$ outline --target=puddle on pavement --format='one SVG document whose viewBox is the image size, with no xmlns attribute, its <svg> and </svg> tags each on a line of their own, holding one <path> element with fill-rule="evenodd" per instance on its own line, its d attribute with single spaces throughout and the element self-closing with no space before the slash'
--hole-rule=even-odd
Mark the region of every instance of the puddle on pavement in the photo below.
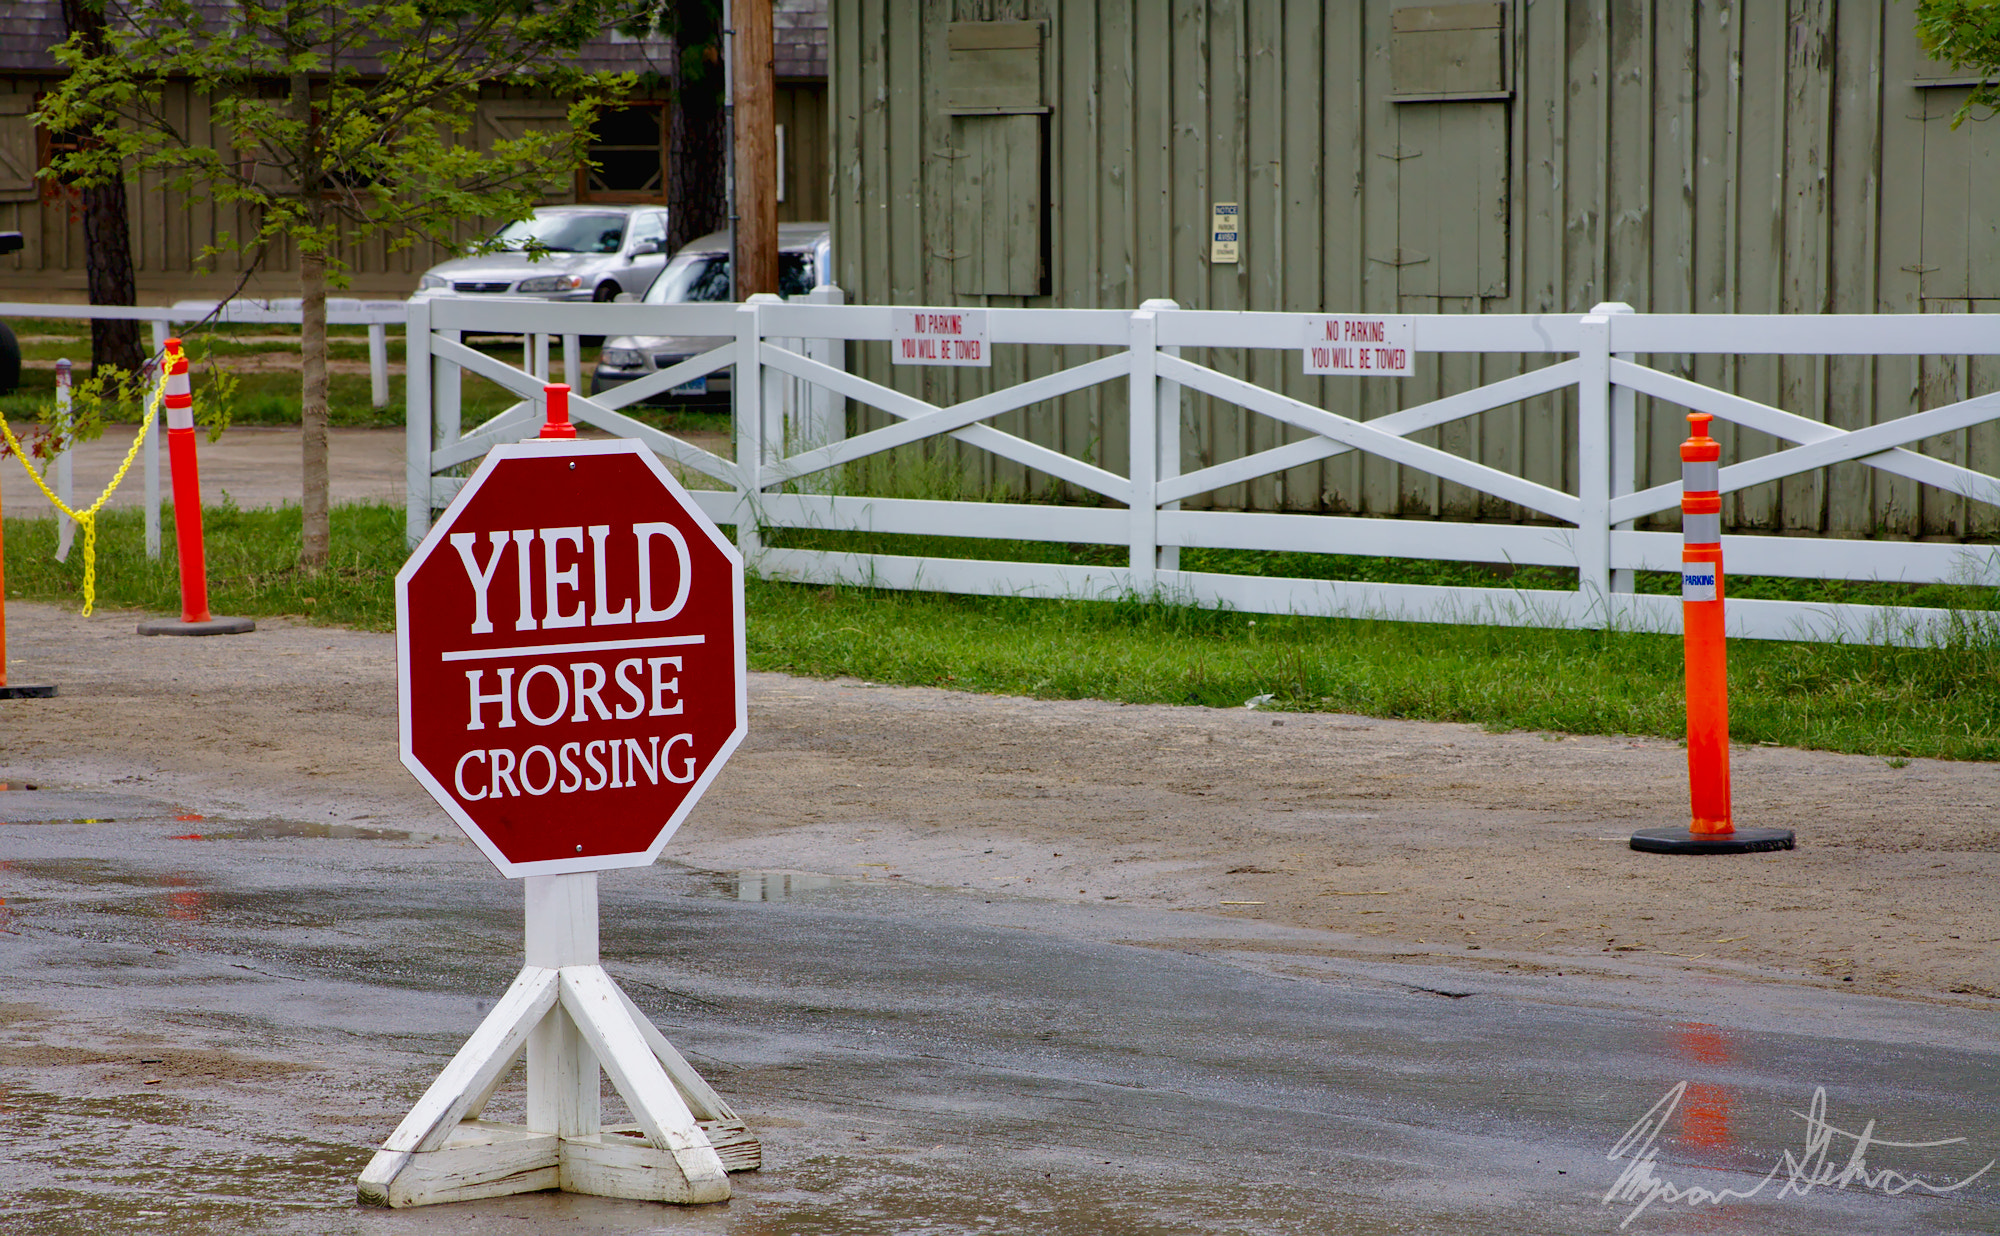
<svg viewBox="0 0 2000 1236">
<path fill-rule="evenodd" d="M 9 873 L 57 883 L 155 888 L 163 886 L 181 888 L 200 884 L 199 879 L 180 873 L 166 873 L 139 869 L 123 864 L 96 858 L 70 857 L 62 858 L 10 860 L 4 869 Z"/>
<path fill-rule="evenodd" d="M 398 841 L 409 840 L 410 834 L 404 830 L 274 819 L 240 824 L 232 823 L 228 829 L 200 833 L 203 839 L 224 840 L 335 839 L 339 840 Z"/>
<path fill-rule="evenodd" d="M 0 785 L 0 825 L 61 824 L 107 824 L 119 821 L 171 816 L 176 811 L 172 804 L 124 793 L 53 789 L 41 784 L 15 781 Z"/>
<path fill-rule="evenodd" d="M 847 882 L 837 877 L 816 873 L 788 871 L 742 871 L 714 873 L 713 886 L 724 895 L 740 901 L 774 901 L 787 900 L 804 894 L 832 889 Z"/>
</svg>

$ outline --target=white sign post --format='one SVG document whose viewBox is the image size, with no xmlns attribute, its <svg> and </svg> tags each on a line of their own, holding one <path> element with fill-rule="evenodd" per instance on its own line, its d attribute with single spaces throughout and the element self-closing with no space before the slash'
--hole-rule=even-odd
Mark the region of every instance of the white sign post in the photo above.
<svg viewBox="0 0 2000 1236">
<path fill-rule="evenodd" d="M 1315 315 L 1306 317 L 1302 344 L 1305 375 L 1375 376 L 1410 377 L 1415 359 L 1413 318 L 1406 316 L 1354 315 Z"/>
<path fill-rule="evenodd" d="M 930 365 L 991 367 L 991 353 L 986 310 L 950 308 L 926 309 L 895 308 L 893 312 L 892 361 L 898 365 Z"/>
<path fill-rule="evenodd" d="M 762 1149 L 745 1125 L 601 968 L 597 871 L 651 863 L 746 731 L 742 560 L 651 452 L 635 442 L 578 442 L 567 422 L 567 387 L 550 387 L 543 441 L 495 447 L 397 577 L 401 749 L 405 763 L 505 875 L 524 880 L 526 964 L 511 987 L 367 1165 L 358 1182 L 361 1202 L 397 1208 L 550 1189 L 662 1202 L 705 1203 L 729 1198 L 728 1172 L 759 1167 Z M 493 1092 L 523 1059 L 528 1103 L 522 1126 L 481 1119 Z M 608 1075 L 635 1118 L 632 1126 L 604 1127 L 600 1111 L 600 1075 Z"/>
</svg>

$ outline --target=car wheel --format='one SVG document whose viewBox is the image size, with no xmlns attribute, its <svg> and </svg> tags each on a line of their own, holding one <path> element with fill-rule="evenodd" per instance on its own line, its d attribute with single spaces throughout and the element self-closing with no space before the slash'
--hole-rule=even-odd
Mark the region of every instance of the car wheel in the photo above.
<svg viewBox="0 0 2000 1236">
<path fill-rule="evenodd" d="M 21 372 L 21 355 L 18 341 L 9 327 L 4 323 L 0 323 L 0 394 L 12 393 L 19 385 Z"/>
<path fill-rule="evenodd" d="M 594 301 L 599 303 L 612 302 L 621 292 L 620 285 L 613 281 L 607 281 L 596 288 L 593 297 Z"/>
</svg>

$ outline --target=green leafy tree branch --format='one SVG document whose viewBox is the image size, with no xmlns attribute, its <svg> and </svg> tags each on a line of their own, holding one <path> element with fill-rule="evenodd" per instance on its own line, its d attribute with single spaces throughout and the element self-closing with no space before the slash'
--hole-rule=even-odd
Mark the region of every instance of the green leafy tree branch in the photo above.
<svg viewBox="0 0 2000 1236">
<path fill-rule="evenodd" d="M 150 174 L 167 191 L 234 209 L 240 231 L 219 230 L 199 253 L 204 262 L 231 250 L 261 258 L 282 245 L 296 255 L 302 305 L 302 568 L 323 567 L 328 549 L 326 294 L 344 285 L 358 243 L 380 234 L 392 253 L 424 240 L 454 249 L 468 220 L 519 220 L 586 161 L 594 113 L 630 92 L 629 76 L 584 71 L 573 64 L 576 50 L 608 28 L 632 20 L 634 0 L 234 0 L 225 6 L 194 0 L 103 0 L 105 47 L 95 54 L 76 37 L 54 50 L 68 75 L 44 97 L 37 120 L 48 129 L 89 135 L 44 173 L 86 184 Z M 474 129 L 482 87 L 494 83 L 534 87 L 569 102 L 566 124 L 478 142 Z M 171 85 L 179 82 L 207 104 L 192 118 L 179 109 Z"/>
<path fill-rule="evenodd" d="M 2000 0 L 1918 0 L 1916 29 L 1920 41 L 1931 57 L 1981 78 L 1953 115 L 1951 126 L 1955 130 L 1968 116 L 1988 120 L 2000 107 Z"/>
</svg>

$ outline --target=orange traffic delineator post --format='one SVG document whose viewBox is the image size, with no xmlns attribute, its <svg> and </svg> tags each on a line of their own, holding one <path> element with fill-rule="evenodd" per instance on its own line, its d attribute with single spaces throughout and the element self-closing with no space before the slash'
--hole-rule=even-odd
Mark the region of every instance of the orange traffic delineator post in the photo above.
<svg viewBox="0 0 2000 1236">
<path fill-rule="evenodd" d="M 31 698 L 52 698 L 58 693 L 54 684 L 34 685 L 9 685 L 7 671 L 7 644 L 5 602 L 6 594 L 5 582 L 4 519 L 0 519 L 0 700 Z"/>
<path fill-rule="evenodd" d="M 141 622 L 137 632 L 142 635 L 173 635 L 196 636 L 254 632 L 253 619 L 216 617 L 209 612 L 205 566 L 200 487 L 188 363 L 179 339 L 167 339 L 162 363 L 166 366 L 165 403 L 183 612 L 180 620 L 158 619 Z"/>
<path fill-rule="evenodd" d="M 1788 829 L 1734 827 L 1731 815 L 1722 545 L 1720 536 L 1719 445 L 1707 432 L 1713 416 L 1699 412 L 1688 414 L 1692 435 L 1680 448 L 1683 465 L 1683 562 L 1682 579 L 1688 755 L 1691 819 L 1689 827 L 1635 831 L 1630 848 L 1649 852 L 1687 854 L 1751 853 L 1795 848 L 1794 832 Z"/>
</svg>

